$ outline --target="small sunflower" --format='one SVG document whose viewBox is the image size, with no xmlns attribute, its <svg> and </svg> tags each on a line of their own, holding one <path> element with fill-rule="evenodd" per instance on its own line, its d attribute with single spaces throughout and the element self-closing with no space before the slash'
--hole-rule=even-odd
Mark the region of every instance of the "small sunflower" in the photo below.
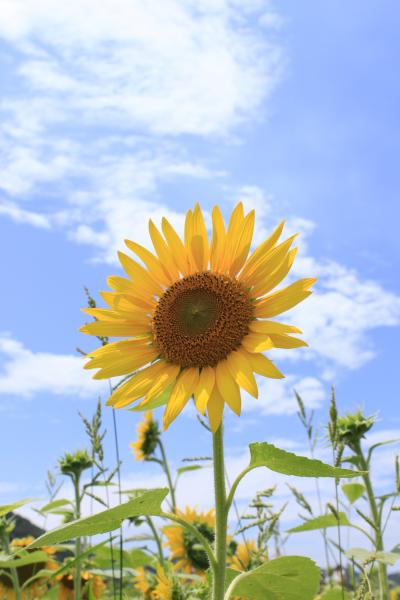
<svg viewBox="0 0 400 600">
<path fill-rule="evenodd" d="M 150 221 L 149 230 L 155 253 L 132 241 L 126 240 L 127 247 L 142 261 L 143 266 L 122 252 L 119 259 L 128 277 L 112 276 L 107 279 L 112 291 L 100 293 L 109 307 L 83 309 L 96 320 L 81 328 L 82 332 L 95 336 L 108 336 L 128 338 L 108 344 L 88 353 L 89 360 L 84 367 L 99 369 L 93 378 L 100 379 L 135 373 L 109 397 L 107 404 L 120 409 L 138 400 L 140 409 L 166 394 L 166 408 L 163 421 L 164 430 L 178 416 L 192 395 L 200 414 L 208 413 L 211 429 L 214 433 L 221 423 L 225 402 L 239 416 L 241 412 L 241 388 L 257 398 L 258 390 L 254 373 L 273 378 L 282 378 L 282 374 L 262 352 L 274 348 L 296 348 L 308 344 L 291 334 L 302 333 L 297 327 L 269 320 L 291 308 L 306 298 L 315 279 L 301 279 L 278 291 L 270 293 L 288 275 L 297 251 L 291 248 L 295 235 L 278 244 L 284 222 L 249 255 L 255 219 L 254 210 L 245 215 L 240 202 L 233 211 L 227 228 L 217 205 L 212 212 L 212 237 L 210 243 L 199 204 L 186 213 L 184 242 L 166 219 L 162 219 L 162 232 Z"/>
<path fill-rule="evenodd" d="M 107 586 L 101 576 L 93 574 L 89 572 L 81 572 L 81 582 L 82 600 L 87 600 L 90 596 L 88 588 L 89 582 L 91 586 L 92 596 L 96 599 L 101 598 Z M 59 579 L 60 584 L 57 596 L 57 600 L 74 600 L 74 577 L 72 573 L 61 576 Z"/>
<path fill-rule="evenodd" d="M 153 573 L 143 567 L 139 567 L 136 571 L 136 575 L 133 580 L 135 588 L 141 592 L 145 598 L 152 598 L 152 596 L 155 584 L 155 579 Z"/>
<path fill-rule="evenodd" d="M 152 411 L 149 411 L 145 413 L 143 420 L 138 424 L 137 431 L 138 436 L 137 441 L 131 443 L 130 446 L 134 452 L 137 461 L 145 460 L 152 456 L 156 450 L 160 435 L 160 432 L 157 421 L 153 420 Z"/>
<path fill-rule="evenodd" d="M 194 572 L 202 574 L 208 569 L 209 565 L 208 559 L 206 554 L 200 545 L 198 540 L 191 532 L 179 525 L 166 526 L 163 530 L 167 539 L 165 545 L 170 549 L 170 558 L 174 563 L 174 568 L 188 574 Z M 215 513 L 213 509 L 207 512 L 197 513 L 196 509 L 191 509 L 187 506 L 184 512 L 178 512 L 178 515 L 194 526 L 210 543 L 214 543 L 215 533 Z"/>
<path fill-rule="evenodd" d="M 232 568 L 239 571 L 247 571 L 252 564 L 252 560 L 257 551 L 256 544 L 254 540 L 249 540 L 243 543 L 237 545 L 235 552 L 232 556 L 228 556 L 228 565 Z"/>
</svg>

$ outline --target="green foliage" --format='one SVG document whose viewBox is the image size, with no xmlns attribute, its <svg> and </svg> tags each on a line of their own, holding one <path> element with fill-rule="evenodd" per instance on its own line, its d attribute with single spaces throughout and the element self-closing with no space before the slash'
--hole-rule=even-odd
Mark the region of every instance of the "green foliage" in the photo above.
<svg viewBox="0 0 400 600">
<path fill-rule="evenodd" d="M 316 530 L 325 529 L 330 527 L 345 526 L 351 526 L 351 524 L 344 512 L 338 512 L 339 519 L 333 514 L 321 515 L 312 519 L 308 520 L 304 523 L 296 527 L 289 529 L 287 533 L 296 533 L 300 532 Z"/>
<path fill-rule="evenodd" d="M 48 556 L 46 552 L 38 551 L 37 552 L 27 553 L 23 556 L 17 558 L 10 556 L 0 555 L 0 569 L 7 568 L 15 568 L 38 563 L 43 563 L 48 560 Z"/>
<path fill-rule="evenodd" d="M 372 551 L 361 548 L 351 548 L 345 553 L 348 557 L 355 560 L 363 565 L 377 561 L 385 564 L 394 565 L 400 558 L 400 554 L 393 552 L 376 551 L 372 552 Z"/>
<path fill-rule="evenodd" d="M 0 505 L 0 517 L 4 516 L 18 508 L 26 504 L 30 503 L 33 499 L 31 498 L 27 498 L 8 505 Z"/>
<path fill-rule="evenodd" d="M 326 591 L 320 596 L 320 600 L 352 600 L 352 596 L 346 591 L 341 588 L 333 588 Z"/>
<path fill-rule="evenodd" d="M 147 491 L 134 499 L 115 507 L 101 512 L 95 515 L 74 521 L 41 536 L 32 543 L 30 547 L 33 548 L 60 543 L 61 542 L 79 537 L 89 536 L 110 531 L 119 528 L 123 520 L 132 517 L 144 515 L 158 516 L 162 515 L 161 504 L 169 492 L 167 488 L 158 488 Z"/>
<path fill-rule="evenodd" d="M 245 597 L 251 600 L 312 600 L 319 589 L 320 575 L 319 569 L 312 560 L 304 557 L 290 556 L 274 559 L 251 571 L 240 574 L 231 582 L 224 599 L 228 600 L 236 596 Z"/>
<path fill-rule="evenodd" d="M 347 483 L 342 485 L 342 490 L 348 500 L 352 504 L 362 497 L 366 490 L 365 486 L 360 483 Z"/>
<path fill-rule="evenodd" d="M 311 459 L 280 449 L 269 443 L 264 442 L 262 443 L 253 443 L 249 445 L 251 455 L 250 466 L 254 468 L 264 466 L 281 474 L 303 477 L 320 477 L 349 478 L 359 476 L 361 472 L 336 467 L 326 464 L 319 460 Z"/>
</svg>

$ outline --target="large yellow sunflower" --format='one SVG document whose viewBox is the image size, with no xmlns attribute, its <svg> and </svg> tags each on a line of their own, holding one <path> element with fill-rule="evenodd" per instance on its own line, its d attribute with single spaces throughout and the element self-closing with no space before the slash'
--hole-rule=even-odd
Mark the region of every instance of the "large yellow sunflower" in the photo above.
<svg viewBox="0 0 400 600">
<path fill-rule="evenodd" d="M 249 255 L 255 218 L 254 210 L 245 215 L 240 202 L 233 211 L 226 228 L 218 206 L 212 210 L 212 235 L 210 243 L 201 209 L 198 204 L 186 213 L 184 242 L 166 219 L 162 219 L 162 234 L 151 220 L 148 226 L 156 254 L 132 241 L 126 240 L 127 246 L 143 264 L 120 252 L 119 259 L 128 277 L 113 276 L 107 279 L 111 290 L 101 294 L 109 308 L 90 308 L 84 310 L 96 319 L 80 329 L 89 335 L 128 338 L 108 344 L 88 353 L 89 360 L 85 368 L 99 368 L 94 378 L 99 379 L 136 373 L 110 396 L 108 404 L 120 409 L 140 399 L 140 408 L 145 408 L 169 390 L 163 424 L 165 429 L 180 413 L 192 395 L 201 414 L 208 413 L 211 430 L 215 433 L 221 422 L 225 402 L 239 416 L 241 411 L 241 388 L 257 398 L 258 391 L 254 373 L 273 378 L 284 377 L 263 352 L 272 348 L 296 348 L 308 344 L 291 334 L 301 333 L 297 327 L 270 320 L 306 298 L 315 279 L 301 279 L 276 292 L 271 291 L 289 274 L 297 249 L 291 248 L 295 235 L 278 244 L 284 223 L 279 224 L 275 231 Z"/>
<path fill-rule="evenodd" d="M 195 572 L 201 574 L 205 572 L 209 567 L 208 559 L 204 550 L 199 546 L 199 542 L 195 535 L 180 525 L 174 524 L 163 528 L 166 539 L 165 546 L 169 548 L 171 561 L 173 561 L 175 570 L 181 570 L 187 574 Z M 214 543 L 215 515 L 214 510 L 199 513 L 194 509 L 187 507 L 184 512 L 178 511 L 178 515 L 188 522 L 192 524 L 210 543 Z"/>
</svg>

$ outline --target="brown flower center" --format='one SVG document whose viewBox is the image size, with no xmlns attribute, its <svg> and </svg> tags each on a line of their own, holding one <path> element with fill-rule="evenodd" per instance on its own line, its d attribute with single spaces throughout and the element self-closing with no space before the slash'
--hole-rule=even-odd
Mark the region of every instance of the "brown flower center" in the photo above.
<svg viewBox="0 0 400 600">
<path fill-rule="evenodd" d="M 177 281 L 165 291 L 158 303 L 153 319 L 153 331 L 155 343 L 166 360 L 184 367 L 195 367 L 214 366 L 221 360 L 227 357 L 230 352 L 238 348 L 243 338 L 249 331 L 248 327 L 253 311 L 249 296 L 246 291 L 238 281 L 224 275 L 207 272 L 200 272 Z"/>
</svg>

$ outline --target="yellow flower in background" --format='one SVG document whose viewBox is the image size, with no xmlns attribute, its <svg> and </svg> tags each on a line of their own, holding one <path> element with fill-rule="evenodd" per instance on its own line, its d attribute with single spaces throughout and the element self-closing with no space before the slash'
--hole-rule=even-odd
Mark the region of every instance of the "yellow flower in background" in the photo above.
<svg viewBox="0 0 400 600">
<path fill-rule="evenodd" d="M 227 557 L 228 561 L 228 565 L 233 569 L 241 571 L 248 571 L 251 563 L 252 557 L 257 551 L 256 544 L 254 540 L 247 540 L 246 543 L 242 543 L 237 546 L 235 553 L 231 556 Z"/>
<path fill-rule="evenodd" d="M 130 446 L 134 452 L 136 460 L 144 460 L 152 456 L 156 450 L 160 434 L 160 433 L 157 421 L 153 420 L 152 411 L 146 412 L 142 421 L 138 424 L 137 431 L 138 437 L 136 442 L 132 442 Z"/>
<path fill-rule="evenodd" d="M 173 597 L 173 583 L 168 577 L 163 568 L 157 565 L 157 583 L 155 588 L 152 594 L 152 598 L 156 600 L 175 600 Z"/>
<path fill-rule="evenodd" d="M 135 589 L 141 591 L 145 598 L 152 598 L 152 594 L 154 585 L 154 577 L 143 567 L 139 567 L 136 571 L 136 575 L 133 580 Z"/>
<path fill-rule="evenodd" d="M 149 229 L 155 253 L 132 241 L 126 240 L 127 247 L 142 261 L 143 265 L 120 251 L 119 258 L 128 278 L 114 276 L 107 278 L 111 291 L 101 293 L 109 308 L 89 308 L 83 311 L 97 319 L 80 329 L 89 335 L 128 338 L 108 344 L 88 353 L 89 360 L 84 368 L 99 368 L 93 378 L 102 379 L 135 373 L 109 397 L 107 404 L 120 409 L 140 400 L 139 408 L 145 408 L 165 395 L 164 430 L 178 416 L 192 395 L 200 414 L 208 413 L 211 430 L 215 433 L 221 422 L 225 402 L 239 416 L 241 412 L 241 388 L 257 398 L 258 391 L 254 373 L 273 378 L 284 377 L 263 352 L 272 348 L 296 348 L 308 344 L 291 334 L 301 333 L 297 327 L 269 320 L 291 308 L 306 298 L 315 279 L 301 279 L 276 292 L 271 292 L 288 274 L 296 254 L 296 248 L 291 248 L 295 235 L 278 244 L 284 222 L 249 255 L 254 225 L 255 211 L 245 214 L 240 202 L 233 211 L 226 228 L 218 206 L 212 210 L 212 236 L 209 242 L 203 215 L 198 204 L 186 214 L 183 242 L 166 218 L 162 220 L 162 233 L 150 220 Z"/>
<path fill-rule="evenodd" d="M 209 568 L 209 562 L 205 552 L 199 544 L 197 537 L 192 533 L 180 525 L 173 525 L 162 528 L 167 539 L 165 546 L 169 548 L 170 554 L 170 559 L 174 564 L 174 568 L 188 574 L 194 572 L 202 574 Z M 187 507 L 184 512 L 178 512 L 178 515 L 194 526 L 210 543 L 214 543 L 215 533 L 215 513 L 213 509 L 207 512 L 203 512 L 199 513 L 194 509 Z"/>
<path fill-rule="evenodd" d="M 90 582 L 92 595 L 96 599 L 101 598 L 106 589 L 106 585 L 101 576 L 93 574 L 89 572 L 82 572 L 81 577 L 82 600 L 86 600 L 89 596 L 88 586 Z M 74 600 L 74 579 L 73 574 L 70 573 L 57 578 L 60 583 L 57 596 L 57 600 Z"/>
</svg>

